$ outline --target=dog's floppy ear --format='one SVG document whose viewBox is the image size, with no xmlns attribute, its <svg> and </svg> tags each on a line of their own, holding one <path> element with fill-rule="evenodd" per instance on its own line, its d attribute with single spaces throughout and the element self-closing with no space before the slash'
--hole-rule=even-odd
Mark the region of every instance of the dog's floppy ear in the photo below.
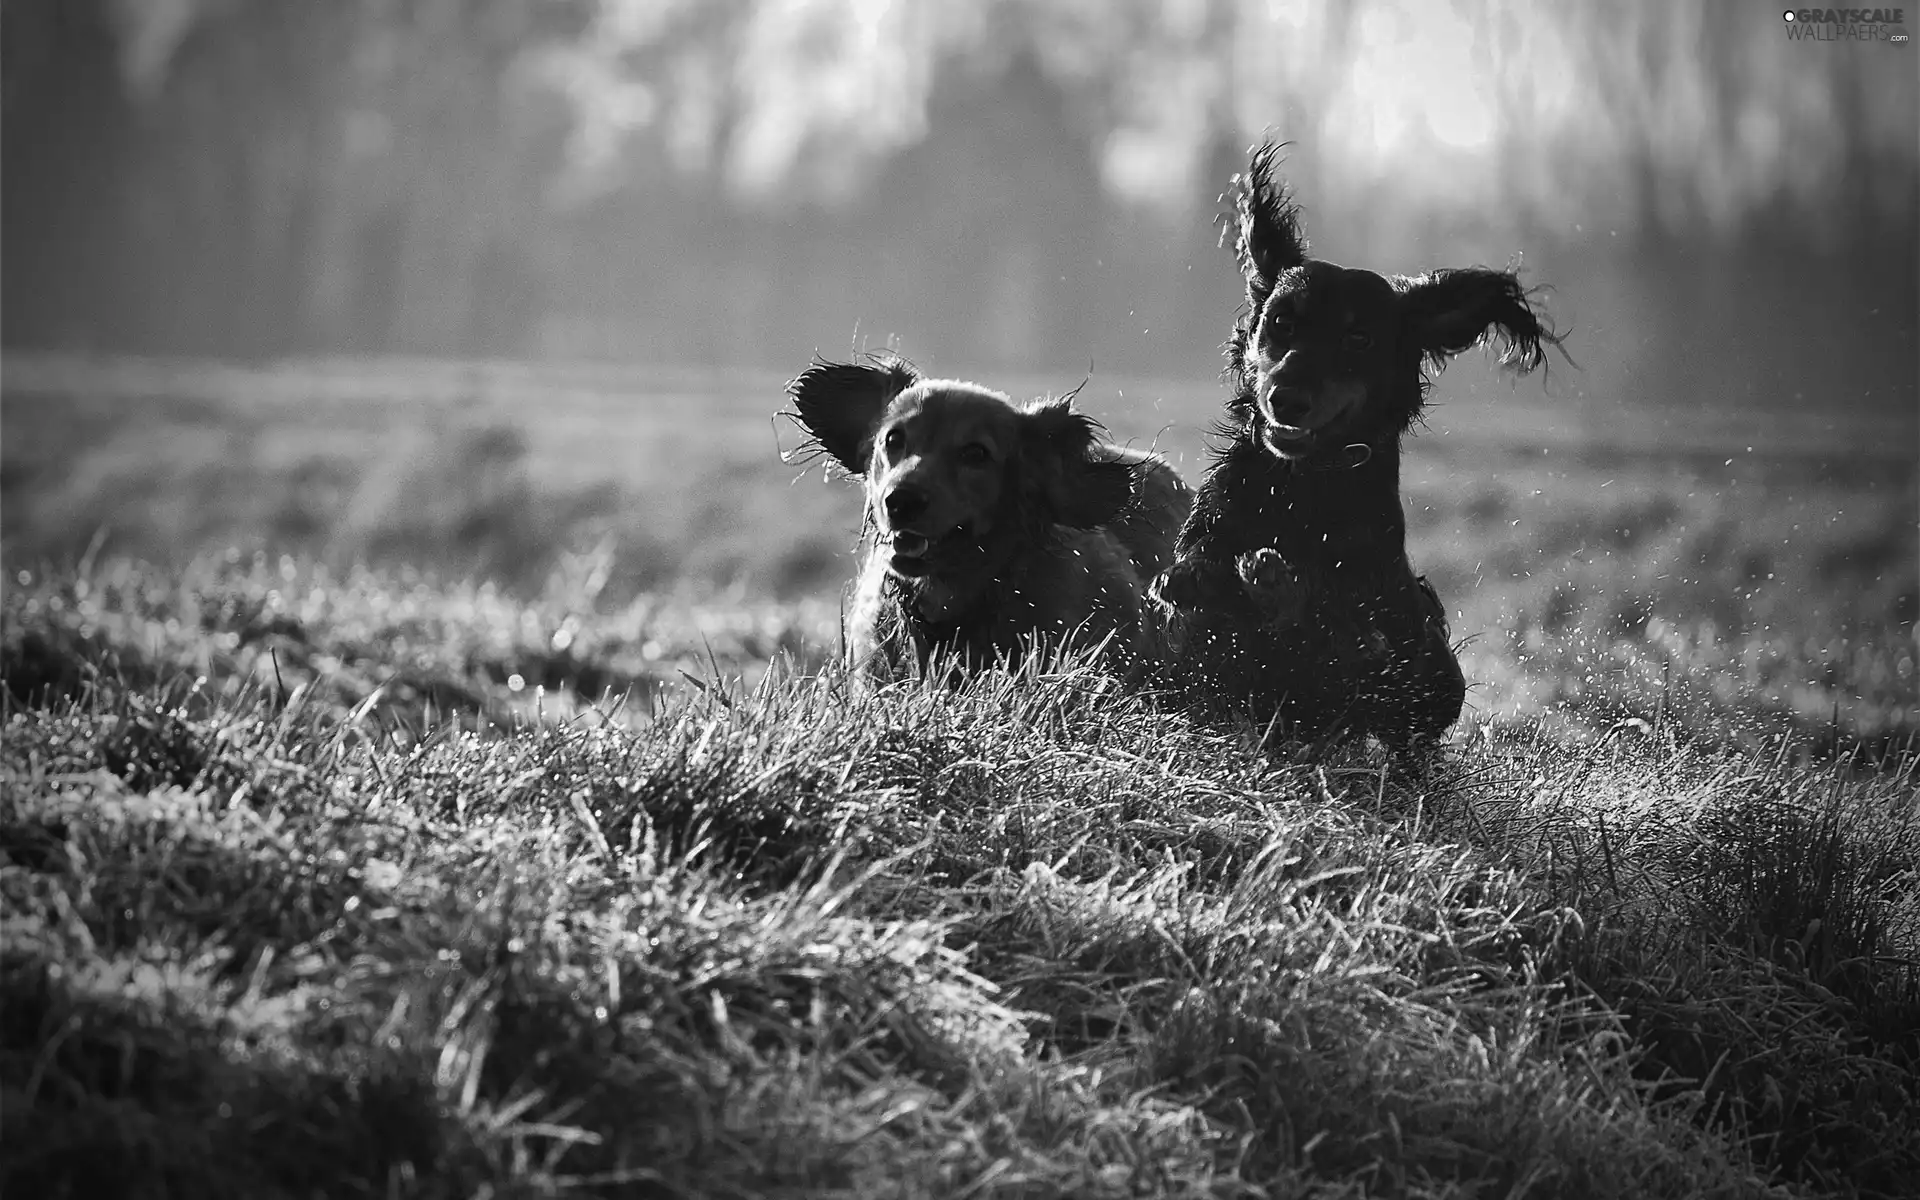
<svg viewBox="0 0 1920 1200">
<path fill-rule="evenodd" d="M 1132 500 L 1134 470 L 1124 463 L 1097 457 L 1097 425 L 1090 417 L 1072 410 L 1067 399 L 1038 404 L 1025 414 L 1027 458 L 1033 465 L 1033 483 L 1055 522 L 1077 528 L 1091 528 L 1111 522 Z"/>
<path fill-rule="evenodd" d="M 1399 281 L 1409 335 L 1423 356 L 1435 366 L 1495 335 L 1505 342 L 1500 364 L 1524 373 L 1544 364 L 1547 346 L 1558 346 L 1562 337 L 1539 317 L 1514 273 L 1480 268 L 1442 270 Z"/>
<path fill-rule="evenodd" d="M 872 433 L 885 409 L 899 393 L 919 381 L 918 374 L 908 361 L 890 354 L 874 354 L 864 363 L 836 363 L 819 359 L 785 387 L 795 407 L 790 415 L 809 432 L 816 443 L 855 476 L 866 473 Z"/>
<path fill-rule="evenodd" d="M 1247 172 L 1233 179 L 1235 222 L 1234 253 L 1247 284 L 1250 307 L 1258 313 L 1281 273 L 1302 264 L 1307 258 L 1308 243 L 1300 227 L 1298 207 L 1277 174 L 1280 152 L 1287 143 L 1264 143 L 1254 151 Z"/>
</svg>

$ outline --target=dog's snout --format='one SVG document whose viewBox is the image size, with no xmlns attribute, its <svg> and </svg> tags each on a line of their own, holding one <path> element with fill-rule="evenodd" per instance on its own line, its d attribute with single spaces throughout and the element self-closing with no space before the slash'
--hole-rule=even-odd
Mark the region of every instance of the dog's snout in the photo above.
<svg viewBox="0 0 1920 1200">
<path fill-rule="evenodd" d="M 928 495 L 918 487 L 902 484 L 894 487 L 886 495 L 884 503 L 889 522 L 896 524 L 912 521 L 926 510 L 930 501 Z"/>
<path fill-rule="evenodd" d="M 1291 426 L 1305 425 L 1311 413 L 1312 405 L 1308 394 L 1298 389 L 1282 386 L 1270 386 L 1264 394 L 1264 405 L 1270 418 L 1276 423 Z"/>
</svg>

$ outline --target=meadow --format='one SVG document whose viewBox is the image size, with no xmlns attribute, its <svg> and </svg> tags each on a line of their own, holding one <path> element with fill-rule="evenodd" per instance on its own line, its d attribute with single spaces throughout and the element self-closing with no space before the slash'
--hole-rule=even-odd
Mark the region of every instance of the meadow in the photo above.
<svg viewBox="0 0 1920 1200">
<path fill-rule="evenodd" d="M 724 626 L 751 607 L 808 656 L 833 653 L 839 591 L 853 573 L 860 494 L 815 463 L 784 463 L 801 439 L 785 418 L 780 374 L 330 359 L 268 368 L 16 358 L 5 364 L 1 512 L 7 561 L 16 566 L 117 556 L 174 564 L 202 554 L 289 555 L 346 573 L 358 563 L 417 569 L 445 582 L 480 580 L 526 598 L 579 575 L 597 613 L 639 629 L 667 598 Z M 1473 688 L 1469 726 L 1522 718 L 1588 734 L 1627 719 L 1680 721 L 1688 728 L 1755 746 L 1787 730 L 1841 746 L 1897 747 L 1914 734 L 1920 495 L 1920 414 L 1875 413 L 1837 404 L 1757 411 L 1695 402 L 1633 408 L 1584 396 L 1577 370 L 1513 383 L 1468 357 L 1442 376 L 1427 423 L 1409 443 L 1405 483 L 1413 557 L 1448 602 Z M 1222 398 L 1214 382 L 1102 381 L 1095 376 L 1080 397 L 1120 440 L 1161 448 L 1191 480 L 1205 469 L 1205 432 Z M 648 655 L 619 652 L 622 676 L 670 681 L 706 662 Z M 1083 380 L 977 376 L 1019 397 L 1063 393 Z M 728 672 L 758 672 L 761 655 L 727 656 Z"/>
<path fill-rule="evenodd" d="M 1545 388 L 1452 369 L 1406 465 L 1414 555 L 1454 612 L 1472 705 L 1438 763 L 1413 771 L 1362 745 L 1313 756 L 1250 727 L 1208 728 L 1058 660 L 954 694 L 912 685 L 856 697 L 832 664 L 859 503 L 854 488 L 783 461 L 778 375 L 326 361 L 267 368 L 9 359 L 3 370 L 5 750 L 1 750 L 0 1186 L 23 1195 L 637 1195 L 1900 1196 L 1920 1173 L 1920 858 L 1913 417 L 1600 404 L 1557 376 Z M 1217 388 L 1093 379 L 1080 396 L 1122 439 L 1161 446 L 1193 478 Z M 981 376 L 1019 395 L 1079 384 Z"/>
</svg>

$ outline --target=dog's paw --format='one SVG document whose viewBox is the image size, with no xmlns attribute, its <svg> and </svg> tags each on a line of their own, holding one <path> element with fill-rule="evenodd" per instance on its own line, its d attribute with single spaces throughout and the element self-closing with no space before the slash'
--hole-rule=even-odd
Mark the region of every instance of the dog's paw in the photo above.
<svg viewBox="0 0 1920 1200">
<path fill-rule="evenodd" d="M 1230 601 L 1242 592 L 1242 583 L 1232 570 L 1224 564 L 1204 559 L 1191 558 L 1178 561 L 1162 572 L 1151 584 L 1149 593 L 1153 600 L 1168 609 L 1185 610 L 1217 606 Z"/>
<path fill-rule="evenodd" d="M 1304 614 L 1306 593 L 1294 571 L 1276 549 L 1262 548 L 1241 556 L 1237 564 L 1238 574 L 1246 593 L 1266 620 L 1275 625 L 1296 624 Z"/>
<path fill-rule="evenodd" d="M 1377 627 L 1369 627 L 1361 631 L 1356 647 L 1357 659 L 1354 665 L 1359 673 L 1382 680 L 1389 679 L 1402 669 L 1405 664 L 1396 660 L 1395 649 L 1388 635 Z"/>
<path fill-rule="evenodd" d="M 1405 664 L 1396 662 L 1396 648 L 1388 634 L 1375 624 L 1341 622 L 1336 629 L 1330 630 L 1327 644 L 1330 664 L 1343 676 L 1358 681 L 1365 681 L 1368 688 L 1386 685 L 1391 677 L 1400 672 Z"/>
</svg>

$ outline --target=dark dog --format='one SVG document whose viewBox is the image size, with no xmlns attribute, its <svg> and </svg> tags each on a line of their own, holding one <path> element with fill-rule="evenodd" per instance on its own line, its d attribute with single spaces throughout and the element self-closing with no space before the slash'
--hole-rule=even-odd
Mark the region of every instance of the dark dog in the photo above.
<svg viewBox="0 0 1920 1200">
<path fill-rule="evenodd" d="M 1106 643 L 1111 664 L 1128 671 L 1142 670 L 1157 657 L 1159 624 L 1146 585 L 1173 561 L 1173 538 L 1191 508 L 1192 492 L 1159 456 L 1101 442 L 1094 422 L 1060 399 L 1018 407 L 1001 394 L 968 382 L 922 379 L 906 361 L 882 354 L 861 365 L 818 362 L 788 385 L 795 417 L 823 449 L 865 484 L 867 553 L 848 616 L 847 643 L 854 664 L 870 675 L 891 679 L 925 667 L 934 651 L 949 651 L 964 666 L 1016 660 L 1035 634 L 1078 647 Z"/>
<path fill-rule="evenodd" d="M 1195 699 L 1279 719 L 1298 733 L 1373 732 L 1394 746 L 1444 733 L 1461 712 L 1465 690 L 1439 597 L 1409 564 L 1399 487 L 1400 441 L 1423 408 L 1430 370 L 1496 333 L 1508 344 L 1503 364 L 1528 372 L 1560 338 L 1535 313 L 1514 274 L 1483 269 L 1443 270 L 1415 277 L 1390 277 L 1308 258 L 1296 208 L 1275 176 L 1277 145 L 1256 150 L 1246 176 L 1236 179 L 1236 256 L 1247 286 L 1247 307 L 1226 347 L 1231 398 L 1218 432 L 1224 439 L 1177 541 L 1177 563 L 1154 582 L 1153 595 L 1168 608 L 1172 682 Z"/>
</svg>

